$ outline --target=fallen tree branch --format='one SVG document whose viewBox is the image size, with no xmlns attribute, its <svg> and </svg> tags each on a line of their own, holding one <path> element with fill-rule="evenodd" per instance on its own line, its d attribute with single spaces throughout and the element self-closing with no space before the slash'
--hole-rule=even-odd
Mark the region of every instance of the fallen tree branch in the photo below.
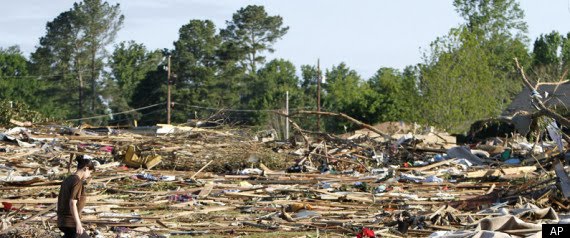
<svg viewBox="0 0 570 238">
<path fill-rule="evenodd" d="M 389 135 L 372 126 L 362 122 L 358 120 L 343 113 L 326 112 L 312 111 L 305 111 L 301 110 L 290 114 L 288 115 L 284 113 L 279 112 L 275 112 L 275 113 L 288 117 L 299 114 L 306 114 L 317 115 L 332 116 L 341 117 L 361 127 L 363 127 L 372 131 L 386 138 L 391 138 Z"/>
<path fill-rule="evenodd" d="M 286 119 L 292 124 L 292 125 L 295 130 L 302 136 L 304 141 L 305 141 L 305 144 L 308 150 L 309 146 L 310 148 L 310 143 L 308 138 L 303 132 L 302 128 L 292 120 L 289 118 Z"/>
<path fill-rule="evenodd" d="M 545 115 L 555 119 L 556 120 L 563 125 L 570 128 L 570 120 L 562 116 L 557 113 L 546 107 L 540 99 L 535 97 L 535 101 L 537 105 L 541 112 L 542 113 L 537 115 Z M 515 58 L 516 66 L 519 70 L 521 74 L 523 81 L 523 82 L 526 86 L 532 92 L 536 92 L 538 86 L 533 86 L 527 78 L 523 68 L 520 65 L 517 58 Z"/>
<path fill-rule="evenodd" d="M 536 104 L 539 109 L 539 113 L 541 113 L 546 116 L 550 117 L 554 119 L 566 127 L 570 127 L 570 120 L 562 116 L 548 108 L 544 104 L 539 96 L 536 96 L 537 92 L 538 85 L 534 86 L 534 88 L 526 76 L 523 69 L 520 65 L 517 58 L 515 58 L 516 66 L 519 70 L 521 74 L 524 84 L 531 90 L 532 94 L 532 99 Z M 559 160 L 555 160 L 554 165 L 554 169 L 558 178 L 560 181 L 560 188 L 563 194 L 566 198 L 570 198 L 570 180 L 568 177 L 568 175 L 562 166 Z M 570 137 L 564 133 L 561 133 L 562 137 L 570 144 Z M 565 71 L 564 76 L 567 75 Z"/>
</svg>

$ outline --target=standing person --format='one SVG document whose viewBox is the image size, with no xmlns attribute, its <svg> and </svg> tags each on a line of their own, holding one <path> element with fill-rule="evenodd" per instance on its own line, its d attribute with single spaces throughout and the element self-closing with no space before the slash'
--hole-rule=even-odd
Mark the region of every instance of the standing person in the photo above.
<svg viewBox="0 0 570 238">
<path fill-rule="evenodd" d="M 94 164 L 91 160 L 82 158 L 84 156 L 77 156 L 77 171 L 73 174 L 69 176 L 62 182 L 58 198 L 57 208 L 58 226 L 61 231 L 64 232 L 64 238 L 73 238 L 82 236 L 82 237 L 86 235 L 80 220 L 80 214 L 86 203 L 86 198 L 84 186 L 84 181 L 91 177 L 91 173 L 95 168 Z"/>
</svg>

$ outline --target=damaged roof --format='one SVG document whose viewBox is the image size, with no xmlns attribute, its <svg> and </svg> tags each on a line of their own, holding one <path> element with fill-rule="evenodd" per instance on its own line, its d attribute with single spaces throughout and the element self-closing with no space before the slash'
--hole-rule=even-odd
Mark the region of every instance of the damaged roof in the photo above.
<svg viewBox="0 0 570 238">
<path fill-rule="evenodd" d="M 546 107 L 560 109 L 562 108 L 567 110 L 570 103 L 570 81 L 565 81 L 560 83 L 541 83 L 537 90 L 543 98 L 543 101 Z M 528 88 L 524 88 L 513 100 L 511 103 L 503 113 L 504 116 L 511 116 L 517 112 L 522 111 L 533 112 L 538 110 L 531 104 L 531 99 L 530 97 L 531 93 Z"/>
</svg>

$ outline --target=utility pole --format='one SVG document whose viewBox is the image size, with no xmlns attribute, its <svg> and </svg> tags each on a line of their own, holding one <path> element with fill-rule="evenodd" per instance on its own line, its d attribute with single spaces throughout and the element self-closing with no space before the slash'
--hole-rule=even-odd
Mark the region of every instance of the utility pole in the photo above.
<svg viewBox="0 0 570 238">
<path fill-rule="evenodd" d="M 321 106 L 320 108 L 321 102 L 320 104 L 321 84 L 321 78 L 320 63 L 320 59 L 318 59 L 317 64 L 317 112 L 320 112 L 321 110 Z M 317 117 L 317 131 L 321 131 L 320 122 L 320 114 L 318 114 Z"/>
<path fill-rule="evenodd" d="M 170 124 L 171 122 L 171 82 L 170 78 L 171 72 L 171 56 L 172 55 L 168 54 L 168 64 L 167 69 L 168 67 L 167 76 L 167 95 L 167 124 Z"/>
<path fill-rule="evenodd" d="M 285 140 L 288 140 L 289 138 L 289 93 L 290 92 L 286 91 L 286 116 L 287 114 L 286 121 L 286 125 L 285 136 Z"/>
</svg>

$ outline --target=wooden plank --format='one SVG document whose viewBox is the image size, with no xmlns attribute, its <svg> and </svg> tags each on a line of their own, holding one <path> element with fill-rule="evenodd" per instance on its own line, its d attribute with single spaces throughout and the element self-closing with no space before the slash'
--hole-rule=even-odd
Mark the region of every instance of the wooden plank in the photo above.
<svg viewBox="0 0 570 238">
<path fill-rule="evenodd" d="M 0 199 L 0 202 L 6 202 L 14 204 L 52 204 L 57 203 L 57 198 L 43 198 L 39 199 Z M 101 199 L 104 199 L 108 197 L 107 195 L 99 195 L 97 196 L 88 196 L 87 199 L 87 203 L 91 203 Z"/>
<path fill-rule="evenodd" d="M 194 179 L 196 176 L 197 175 L 209 165 L 214 161 L 212 160 L 211 159 L 208 163 L 201 168 L 195 173 L 190 177 L 190 179 Z"/>
<path fill-rule="evenodd" d="M 494 185 L 496 184 L 493 184 L 486 193 L 487 195 L 492 193 L 496 186 Z"/>
<path fill-rule="evenodd" d="M 202 189 L 198 195 L 198 198 L 201 199 L 206 198 L 211 192 L 214 186 L 213 184 L 206 184 Z"/>
<path fill-rule="evenodd" d="M 186 211 L 178 212 L 174 215 L 168 216 L 164 216 L 162 220 L 171 220 L 180 217 L 198 214 L 207 214 L 211 212 L 222 211 L 237 209 L 235 207 L 225 206 L 221 206 L 219 207 L 211 207 L 200 210 Z"/>
<path fill-rule="evenodd" d="M 448 159 L 450 160 L 445 160 L 431 164 L 426 166 L 418 167 L 402 168 L 398 168 L 398 170 L 406 170 L 419 171 L 419 172 L 431 169 L 439 166 L 446 165 L 456 160 L 454 159 Z"/>
<path fill-rule="evenodd" d="M 226 192 L 225 195 L 230 196 L 247 197 L 267 198 L 269 198 L 272 196 L 266 195 L 257 194 L 245 192 Z"/>
<path fill-rule="evenodd" d="M 465 176 L 467 178 L 478 178 L 488 176 L 497 176 L 508 175 L 526 173 L 530 173 L 536 171 L 536 166 L 524 166 L 522 167 L 516 167 L 501 169 L 494 169 L 482 170 L 471 172 L 466 173 Z"/>
<path fill-rule="evenodd" d="M 554 169 L 558 178 L 559 178 L 561 191 L 566 198 L 570 198 L 570 179 L 563 166 L 560 162 L 559 160 L 554 160 Z"/>
<path fill-rule="evenodd" d="M 136 223 L 122 222 L 118 222 L 99 220 L 82 220 L 82 223 L 89 224 L 94 224 L 103 225 L 111 227 L 146 227 L 153 226 L 156 224 L 154 223 Z"/>
<path fill-rule="evenodd" d="M 350 194 L 342 195 L 344 194 L 331 193 L 325 190 L 313 190 L 313 191 L 321 193 L 327 196 L 321 196 L 321 198 L 325 198 L 329 197 L 332 198 L 336 197 L 336 199 L 342 198 L 350 200 L 373 203 L 372 202 L 374 201 L 370 198 L 357 196 Z"/>
</svg>

